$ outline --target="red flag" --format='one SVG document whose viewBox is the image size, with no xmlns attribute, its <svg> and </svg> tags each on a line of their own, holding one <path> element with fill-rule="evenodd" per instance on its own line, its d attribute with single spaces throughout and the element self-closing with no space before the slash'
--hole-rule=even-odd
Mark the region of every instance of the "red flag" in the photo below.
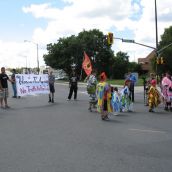
<svg viewBox="0 0 172 172">
<path fill-rule="evenodd" d="M 82 65 L 82 67 L 87 75 L 87 76 L 91 74 L 92 70 L 92 67 L 90 59 L 86 53 L 84 51 L 84 59 Z"/>
</svg>

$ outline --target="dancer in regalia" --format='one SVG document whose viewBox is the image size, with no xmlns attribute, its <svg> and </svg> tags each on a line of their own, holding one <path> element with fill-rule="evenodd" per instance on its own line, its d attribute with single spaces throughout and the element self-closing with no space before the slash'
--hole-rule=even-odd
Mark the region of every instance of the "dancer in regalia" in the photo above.
<svg viewBox="0 0 172 172">
<path fill-rule="evenodd" d="M 156 81 L 154 78 L 151 82 L 151 86 L 149 90 L 148 91 L 148 100 L 149 108 L 149 112 L 154 112 L 154 110 L 161 102 L 161 96 L 159 92 L 156 87 Z"/>
<path fill-rule="evenodd" d="M 110 99 L 111 101 L 111 88 L 110 86 L 106 81 L 107 78 L 105 72 L 101 73 L 100 77 L 100 81 L 97 85 L 97 97 L 98 101 L 97 106 L 97 110 L 100 114 L 101 112 L 101 119 L 104 120 L 108 119 L 108 113 L 112 111 L 111 106 Z"/>
</svg>

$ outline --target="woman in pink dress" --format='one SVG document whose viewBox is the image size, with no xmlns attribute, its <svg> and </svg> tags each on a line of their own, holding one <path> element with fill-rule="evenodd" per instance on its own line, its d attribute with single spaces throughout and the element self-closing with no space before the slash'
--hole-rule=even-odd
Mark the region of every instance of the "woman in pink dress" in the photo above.
<svg viewBox="0 0 172 172">
<path fill-rule="evenodd" d="M 166 73 L 166 74 L 164 78 L 162 80 L 162 84 L 161 82 L 162 86 L 162 97 L 163 95 L 165 105 L 164 110 L 168 111 L 168 110 L 172 111 L 172 105 L 171 107 L 172 101 L 172 82 L 170 74 L 167 72 Z"/>
</svg>

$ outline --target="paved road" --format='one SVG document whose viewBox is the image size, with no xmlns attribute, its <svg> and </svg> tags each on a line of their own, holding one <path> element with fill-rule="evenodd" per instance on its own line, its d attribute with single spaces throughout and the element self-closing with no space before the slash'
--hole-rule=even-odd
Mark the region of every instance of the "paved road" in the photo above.
<svg viewBox="0 0 172 172">
<path fill-rule="evenodd" d="M 0 110 L 0 172 L 171 172 L 172 170 L 172 129 L 171 125 L 172 121 L 172 114 L 169 112 L 164 112 L 162 106 L 158 108 L 156 113 L 148 113 L 148 108 L 143 105 L 143 93 L 141 88 L 136 88 L 136 102 L 134 106 L 135 113 L 123 113 L 117 116 L 110 116 L 110 122 L 102 121 L 98 113 L 92 113 L 87 110 L 88 106 L 88 98 L 83 85 L 79 88 L 78 101 L 66 101 L 68 91 L 68 87 L 64 84 L 56 84 L 55 104 L 48 104 L 48 97 L 44 95 L 32 97 L 26 97 L 19 99 L 15 99 L 9 98 L 10 109 L 6 110 Z"/>
</svg>

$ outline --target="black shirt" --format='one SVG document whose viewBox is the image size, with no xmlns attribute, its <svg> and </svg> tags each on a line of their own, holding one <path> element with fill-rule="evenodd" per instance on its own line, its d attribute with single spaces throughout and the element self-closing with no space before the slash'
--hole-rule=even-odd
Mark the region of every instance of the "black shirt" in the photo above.
<svg viewBox="0 0 172 172">
<path fill-rule="evenodd" d="M 4 74 L 1 73 L 0 76 L 0 81 L 3 89 L 4 88 L 8 88 L 8 84 L 7 80 L 9 79 L 8 75 Z"/>
<path fill-rule="evenodd" d="M 69 80 L 70 85 L 73 86 L 77 86 L 78 78 L 77 76 L 73 75 L 72 75 Z"/>
</svg>

